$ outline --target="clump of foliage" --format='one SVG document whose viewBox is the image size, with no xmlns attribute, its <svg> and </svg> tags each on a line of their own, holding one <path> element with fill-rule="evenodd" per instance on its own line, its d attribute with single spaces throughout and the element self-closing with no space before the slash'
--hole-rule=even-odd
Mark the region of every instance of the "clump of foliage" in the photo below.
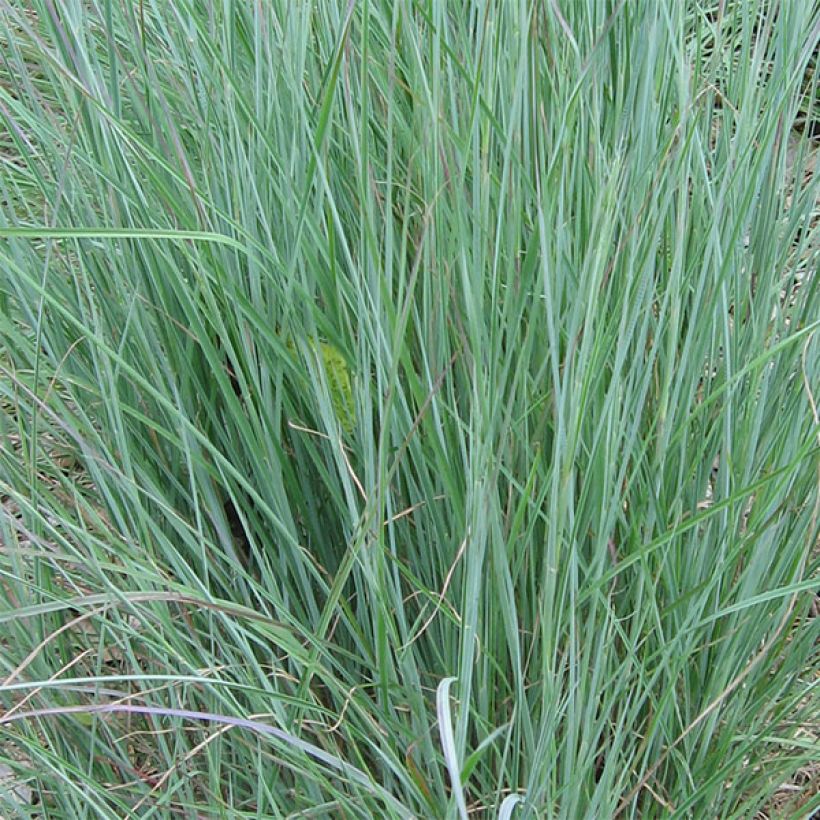
<svg viewBox="0 0 820 820">
<path fill-rule="evenodd" d="M 809 619 L 818 567 L 818 206 L 811 128 L 817 87 L 813 72 L 820 15 L 812 2 L 466 2 L 361 0 L 357 2 L 33 0 L 0 8 L 0 487 L 0 759 L 24 787 L 0 794 L 0 813 L 52 817 L 173 816 L 286 817 L 749 817 L 819 748 L 801 727 L 817 709 L 812 654 L 820 619 Z"/>
</svg>

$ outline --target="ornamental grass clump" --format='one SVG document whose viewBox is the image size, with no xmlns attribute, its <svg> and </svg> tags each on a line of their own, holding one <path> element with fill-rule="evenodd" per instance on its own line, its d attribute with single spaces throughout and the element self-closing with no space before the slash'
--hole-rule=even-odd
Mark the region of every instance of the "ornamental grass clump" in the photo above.
<svg viewBox="0 0 820 820">
<path fill-rule="evenodd" d="M 461 2 L 247 2 L 13 1 L 0 6 L 0 716 L 0 815 L 64 817 L 486 817 L 515 818 L 705 817 L 806 816 L 819 805 L 805 781 L 818 754 L 816 677 L 820 396 L 816 59 L 820 14 L 812 2 Z"/>
</svg>

